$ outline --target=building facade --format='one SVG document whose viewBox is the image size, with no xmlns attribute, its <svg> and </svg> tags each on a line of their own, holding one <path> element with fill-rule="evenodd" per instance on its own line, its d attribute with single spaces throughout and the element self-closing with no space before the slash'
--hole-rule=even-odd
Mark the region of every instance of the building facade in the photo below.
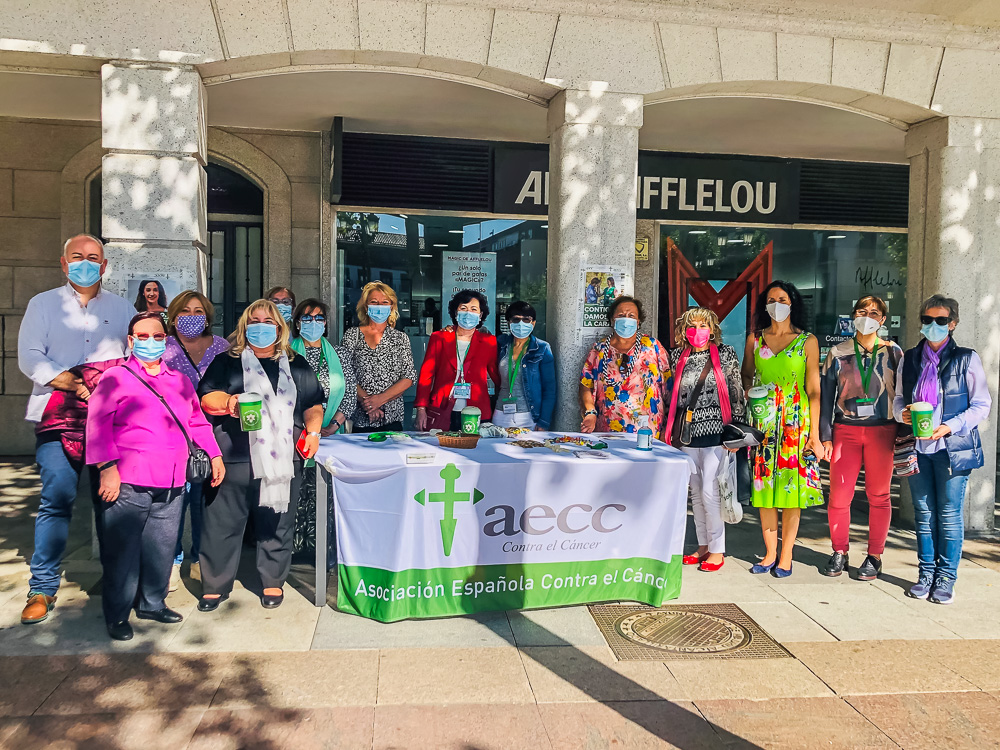
<svg viewBox="0 0 1000 750">
<path fill-rule="evenodd" d="M 1000 17 L 983 4 L 871 2 L 861 14 L 853 3 L 682 2 L 581 4 L 570 1 L 425 3 L 418 0 L 177 0 L 168 7 L 143 0 L 97 4 L 81 16 L 55 0 L 10 0 L 0 21 L 0 320 L 3 336 L 0 452 L 31 453 L 31 428 L 21 420 L 29 386 L 16 367 L 16 337 L 25 304 L 32 295 L 61 282 L 58 259 L 64 238 L 85 230 L 107 239 L 110 289 L 133 296 L 144 279 L 162 280 L 169 294 L 198 286 L 216 302 L 223 333 L 246 303 L 274 284 L 326 299 L 336 312 L 335 337 L 349 324 L 361 285 L 382 279 L 396 288 L 417 355 L 456 285 L 482 285 L 498 314 L 512 299 L 528 299 L 539 311 L 539 329 L 554 344 L 562 389 L 556 422 L 567 429 L 576 423 L 575 385 L 585 350 L 601 330 L 600 300 L 623 289 L 635 291 L 649 309 L 645 329 L 669 341 L 672 318 L 692 300 L 719 311 L 730 343 L 745 337 L 752 295 L 774 277 L 795 281 L 807 298 L 810 326 L 827 346 L 844 334 L 844 317 L 862 293 L 880 293 L 891 305 L 887 334 L 912 345 L 920 300 L 937 291 L 959 298 L 964 313 L 957 338 L 981 351 L 995 397 L 1000 376 L 1000 297 L 994 291 L 1000 233 Z M 988 466 L 974 475 L 966 513 L 970 529 L 992 530 L 996 489 L 996 413 L 984 430 Z"/>
</svg>

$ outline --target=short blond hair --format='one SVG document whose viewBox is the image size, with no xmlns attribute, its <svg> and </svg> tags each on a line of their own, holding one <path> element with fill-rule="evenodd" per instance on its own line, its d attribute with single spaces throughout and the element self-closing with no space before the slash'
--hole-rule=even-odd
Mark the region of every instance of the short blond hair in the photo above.
<svg viewBox="0 0 1000 750">
<path fill-rule="evenodd" d="M 211 328 L 214 322 L 215 307 L 206 296 L 195 290 L 185 290 L 180 293 L 172 300 L 167 309 L 168 325 L 168 333 L 177 337 L 176 321 L 183 311 L 192 300 L 196 301 L 204 308 L 207 320 L 206 331 Z"/>
<path fill-rule="evenodd" d="M 390 286 L 380 281 L 368 282 L 363 288 L 360 297 L 356 307 L 356 314 L 362 325 L 366 325 L 371 321 L 367 313 L 367 309 L 371 295 L 376 292 L 380 292 L 389 298 L 391 305 L 391 312 L 387 322 L 390 327 L 394 327 L 399 318 L 398 305 L 398 299 L 396 294 Z"/>
<path fill-rule="evenodd" d="M 676 346 L 684 348 L 689 345 L 686 336 L 686 330 L 696 321 L 708 323 L 711 331 L 710 342 L 717 345 L 722 344 L 722 334 L 719 319 L 715 312 L 707 308 L 695 307 L 687 310 L 676 320 L 674 333 Z"/>
<path fill-rule="evenodd" d="M 235 329 L 228 339 L 230 343 L 229 355 L 238 358 L 248 346 L 246 330 L 250 322 L 250 317 L 259 310 L 265 310 L 270 317 L 274 320 L 278 330 L 278 337 L 275 343 L 275 353 L 272 359 L 279 359 L 282 353 L 286 354 L 290 360 L 294 358 L 294 352 L 289 345 L 290 339 L 290 329 L 277 307 L 267 299 L 258 299 L 250 304 L 244 311 L 238 321 Z"/>
</svg>

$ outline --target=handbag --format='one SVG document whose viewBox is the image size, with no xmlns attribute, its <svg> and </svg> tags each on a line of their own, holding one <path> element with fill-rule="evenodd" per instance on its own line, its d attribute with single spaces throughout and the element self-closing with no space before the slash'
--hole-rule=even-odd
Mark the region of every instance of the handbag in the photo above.
<svg viewBox="0 0 1000 750">
<path fill-rule="evenodd" d="M 723 426 L 722 441 L 723 446 L 729 449 L 735 449 L 753 447 L 761 445 L 765 438 L 765 434 L 751 425 L 743 422 L 734 421 Z"/>
<path fill-rule="evenodd" d="M 713 366 L 711 359 L 708 359 L 690 396 L 688 406 L 679 419 L 675 420 L 672 429 L 671 442 L 675 447 L 691 445 L 691 424 L 693 420 L 694 410 L 709 373 Z M 679 378 L 675 383 L 675 387 L 679 387 Z"/>
<path fill-rule="evenodd" d="M 187 443 L 189 454 L 186 469 L 186 480 L 191 483 L 202 483 L 212 478 L 213 474 L 211 460 L 206 451 L 194 444 L 183 425 L 164 398 L 135 372 L 126 367 L 125 369 L 154 394 L 160 401 L 180 429 Z"/>
<path fill-rule="evenodd" d="M 724 522 L 730 524 L 739 523 L 743 517 L 743 509 L 739 499 L 737 461 L 736 455 L 726 451 L 720 461 L 715 479 L 718 486 L 720 500 L 721 516 Z"/>
</svg>

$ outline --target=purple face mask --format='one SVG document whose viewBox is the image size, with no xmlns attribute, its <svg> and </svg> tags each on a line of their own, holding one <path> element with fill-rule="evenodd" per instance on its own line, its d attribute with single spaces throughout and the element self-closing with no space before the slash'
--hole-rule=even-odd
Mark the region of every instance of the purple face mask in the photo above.
<svg viewBox="0 0 1000 750">
<path fill-rule="evenodd" d="M 207 324 L 207 316 L 203 314 L 195 315 L 178 315 L 175 325 L 178 333 L 186 338 L 195 338 L 201 335 L 205 331 Z"/>
</svg>

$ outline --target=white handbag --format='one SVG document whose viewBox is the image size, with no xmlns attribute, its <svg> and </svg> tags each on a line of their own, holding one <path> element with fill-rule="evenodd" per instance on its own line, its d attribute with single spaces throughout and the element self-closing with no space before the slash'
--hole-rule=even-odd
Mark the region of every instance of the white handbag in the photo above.
<svg viewBox="0 0 1000 750">
<path fill-rule="evenodd" d="M 743 519 L 743 508 L 738 499 L 737 484 L 737 463 L 735 454 L 724 450 L 724 455 L 720 461 L 716 477 L 719 491 L 721 506 L 721 515 L 724 522 L 728 524 L 737 524 Z"/>
</svg>

